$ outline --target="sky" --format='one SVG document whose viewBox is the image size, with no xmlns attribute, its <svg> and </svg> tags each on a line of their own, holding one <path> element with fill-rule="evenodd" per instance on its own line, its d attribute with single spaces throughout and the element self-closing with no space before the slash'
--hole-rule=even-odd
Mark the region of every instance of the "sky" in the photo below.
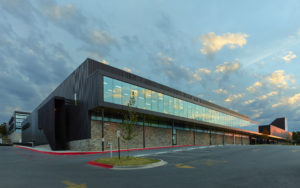
<svg viewBox="0 0 300 188">
<path fill-rule="evenodd" d="M 31 111 L 44 99 L 77 67 L 88 57 L 174 88 L 236 111 L 247 116 L 262 125 L 269 124 L 278 117 L 287 117 L 289 131 L 300 131 L 300 76 L 299 72 L 300 42 L 300 2 L 291 0 L 283 1 L 270 0 L 260 1 L 256 0 L 196 1 L 158 0 L 147 1 L 135 0 L 120 1 L 115 0 L 105 1 L 91 0 L 87 1 L 77 0 L 0 0 L 0 122 L 7 122 L 14 110 Z"/>
</svg>

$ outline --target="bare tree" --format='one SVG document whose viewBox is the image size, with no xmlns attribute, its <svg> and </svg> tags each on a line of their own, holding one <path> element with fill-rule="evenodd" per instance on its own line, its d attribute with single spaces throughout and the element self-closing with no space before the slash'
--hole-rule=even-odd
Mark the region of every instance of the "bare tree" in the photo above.
<svg viewBox="0 0 300 188">
<path fill-rule="evenodd" d="M 135 129 L 138 119 L 138 116 L 134 107 L 134 106 L 136 102 L 136 96 L 135 92 L 132 91 L 130 97 L 130 98 L 127 104 L 127 111 L 124 112 L 124 122 L 122 126 L 121 136 L 124 141 L 125 141 L 127 145 L 127 149 L 129 152 L 129 146 L 130 142 L 133 138 L 137 136 Z M 129 153 L 128 154 L 129 156 Z"/>
</svg>

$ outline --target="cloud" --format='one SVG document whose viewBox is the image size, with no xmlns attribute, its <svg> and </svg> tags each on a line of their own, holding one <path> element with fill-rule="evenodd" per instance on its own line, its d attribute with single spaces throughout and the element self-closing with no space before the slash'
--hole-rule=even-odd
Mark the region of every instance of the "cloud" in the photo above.
<svg viewBox="0 0 300 188">
<path fill-rule="evenodd" d="M 240 68 L 240 61 L 238 60 L 236 60 L 230 63 L 224 62 L 224 64 L 217 65 L 216 68 L 215 72 L 229 73 L 237 70 Z"/>
<path fill-rule="evenodd" d="M 259 101 L 265 100 L 269 97 L 279 94 L 278 93 L 277 91 L 273 91 L 266 94 L 267 95 L 262 95 L 255 98 L 256 99 L 251 99 L 244 102 L 245 106 L 246 105 L 250 104 L 256 101 L 257 100 L 261 100 Z"/>
<path fill-rule="evenodd" d="M 268 76 L 266 77 L 266 81 L 267 81 L 272 84 L 278 88 L 284 88 L 284 89 L 288 88 L 288 82 L 295 83 L 295 81 L 296 81 L 292 75 L 287 75 L 284 70 L 277 70 L 273 72 Z"/>
<path fill-rule="evenodd" d="M 212 72 L 210 70 L 203 68 L 199 68 L 199 69 L 195 71 L 198 73 L 210 74 Z"/>
<path fill-rule="evenodd" d="M 218 94 L 227 94 L 228 93 L 227 90 L 226 90 L 219 88 L 221 89 L 214 90 L 212 91 Z"/>
<path fill-rule="evenodd" d="M 258 112 L 254 114 L 253 117 L 256 118 L 260 117 L 263 112 Z"/>
<path fill-rule="evenodd" d="M 172 61 L 173 63 L 173 58 L 169 57 L 166 55 L 160 52 L 157 54 L 160 64 L 161 63 L 167 66 L 171 65 Z"/>
<path fill-rule="evenodd" d="M 211 55 L 220 50 L 225 46 L 229 46 L 230 49 L 233 49 L 237 47 L 241 47 L 242 48 L 247 42 L 246 38 L 249 36 L 247 34 L 239 33 L 227 33 L 223 35 L 217 35 L 213 32 L 210 32 L 210 33 L 200 36 L 200 38 L 199 38 L 202 43 L 203 47 L 200 51 L 202 53 L 206 55 Z"/>
<path fill-rule="evenodd" d="M 117 41 L 109 32 L 102 29 L 106 24 L 103 22 L 99 21 L 96 25 L 90 26 L 90 19 L 86 16 L 72 4 L 60 5 L 56 1 L 52 0 L 46 1 L 39 1 L 39 6 L 41 13 L 45 18 L 46 21 L 51 23 L 57 27 L 65 31 L 75 38 L 73 39 L 79 40 L 84 43 L 82 49 L 88 52 L 97 50 L 103 57 L 108 56 L 113 46 L 119 50 L 120 47 Z"/>
<path fill-rule="evenodd" d="M 243 103 L 246 105 L 253 103 L 255 100 L 256 99 L 251 99 L 246 101 Z"/>
<path fill-rule="evenodd" d="M 248 87 L 247 90 L 250 92 L 255 92 L 258 87 L 262 87 L 263 84 L 261 82 L 257 81 L 253 84 L 253 85 Z"/>
<path fill-rule="evenodd" d="M 287 63 L 289 63 L 291 60 L 296 58 L 296 55 L 292 52 L 294 51 L 289 51 L 287 55 L 283 56 L 282 59 Z"/>
<path fill-rule="evenodd" d="M 94 30 L 89 34 L 90 41 L 91 43 L 105 45 L 110 45 L 115 43 L 115 39 L 108 33 L 106 31 Z"/>
<path fill-rule="evenodd" d="M 279 94 L 278 93 L 277 91 L 272 91 L 274 92 L 269 92 L 268 94 L 257 97 L 258 100 L 265 100 L 269 97 L 275 95 Z"/>
<path fill-rule="evenodd" d="M 281 99 L 282 100 L 278 103 L 272 105 L 273 108 L 275 108 L 281 105 L 287 105 L 292 106 L 296 104 L 299 104 L 300 100 L 300 93 L 295 94 L 294 96 Z"/>
<path fill-rule="evenodd" d="M 27 23 L 31 23 L 31 24 L 36 21 L 34 13 L 36 12 L 35 8 L 33 6 L 30 1 L 18 0 L 1 0 L 0 3 L 0 7 L 1 7 L 6 11 L 16 18 L 24 21 Z"/>
<path fill-rule="evenodd" d="M 124 67 L 123 70 L 130 73 L 132 72 L 132 70 L 126 67 Z"/>
<path fill-rule="evenodd" d="M 243 97 L 245 95 L 243 94 L 233 94 L 235 95 L 230 95 L 229 97 L 225 99 L 225 102 L 231 102 L 238 99 Z"/>
</svg>

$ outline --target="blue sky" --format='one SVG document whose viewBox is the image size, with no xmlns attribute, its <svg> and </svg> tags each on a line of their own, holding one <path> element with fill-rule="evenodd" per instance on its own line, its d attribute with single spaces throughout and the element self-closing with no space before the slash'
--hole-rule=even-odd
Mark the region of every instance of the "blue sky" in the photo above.
<svg viewBox="0 0 300 188">
<path fill-rule="evenodd" d="M 84 1 L 78 0 L 68 1 L 42 0 L 0 0 L 0 105 L 1 109 L 0 122 L 7 122 L 10 116 L 14 110 L 31 111 L 79 65 L 88 57 L 92 58 L 191 94 L 231 109 L 248 116 L 261 124 L 267 124 L 277 117 L 287 116 L 290 131 L 300 130 L 300 80 L 298 60 L 300 37 L 300 1 L 239 1 L 235 0 L 221 1 L 174 1 L 164 0 L 142 1 L 138 0 L 124 1 Z"/>
</svg>

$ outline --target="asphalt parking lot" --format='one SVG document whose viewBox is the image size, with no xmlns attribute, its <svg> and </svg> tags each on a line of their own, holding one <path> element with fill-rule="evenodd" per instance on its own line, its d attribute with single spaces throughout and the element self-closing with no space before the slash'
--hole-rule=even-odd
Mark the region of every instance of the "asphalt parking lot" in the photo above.
<svg viewBox="0 0 300 188">
<path fill-rule="evenodd" d="M 249 146 L 229 146 L 224 146 L 183 151 L 159 150 L 131 152 L 132 155 L 143 155 L 150 158 L 158 158 L 168 162 L 165 166 L 149 169 L 125 171 L 120 171 L 107 169 L 88 165 L 86 163 L 91 160 L 102 157 L 108 157 L 110 154 L 92 155 L 68 156 L 58 156 L 38 153 L 14 147 L 0 147 L 0 165 L 1 169 L 0 173 L 1 181 L 0 187 L 28 187 L 32 188 L 39 187 L 124 187 L 232 187 L 297 187 L 300 183 L 300 146 L 294 146 L 267 145 Z"/>
</svg>

